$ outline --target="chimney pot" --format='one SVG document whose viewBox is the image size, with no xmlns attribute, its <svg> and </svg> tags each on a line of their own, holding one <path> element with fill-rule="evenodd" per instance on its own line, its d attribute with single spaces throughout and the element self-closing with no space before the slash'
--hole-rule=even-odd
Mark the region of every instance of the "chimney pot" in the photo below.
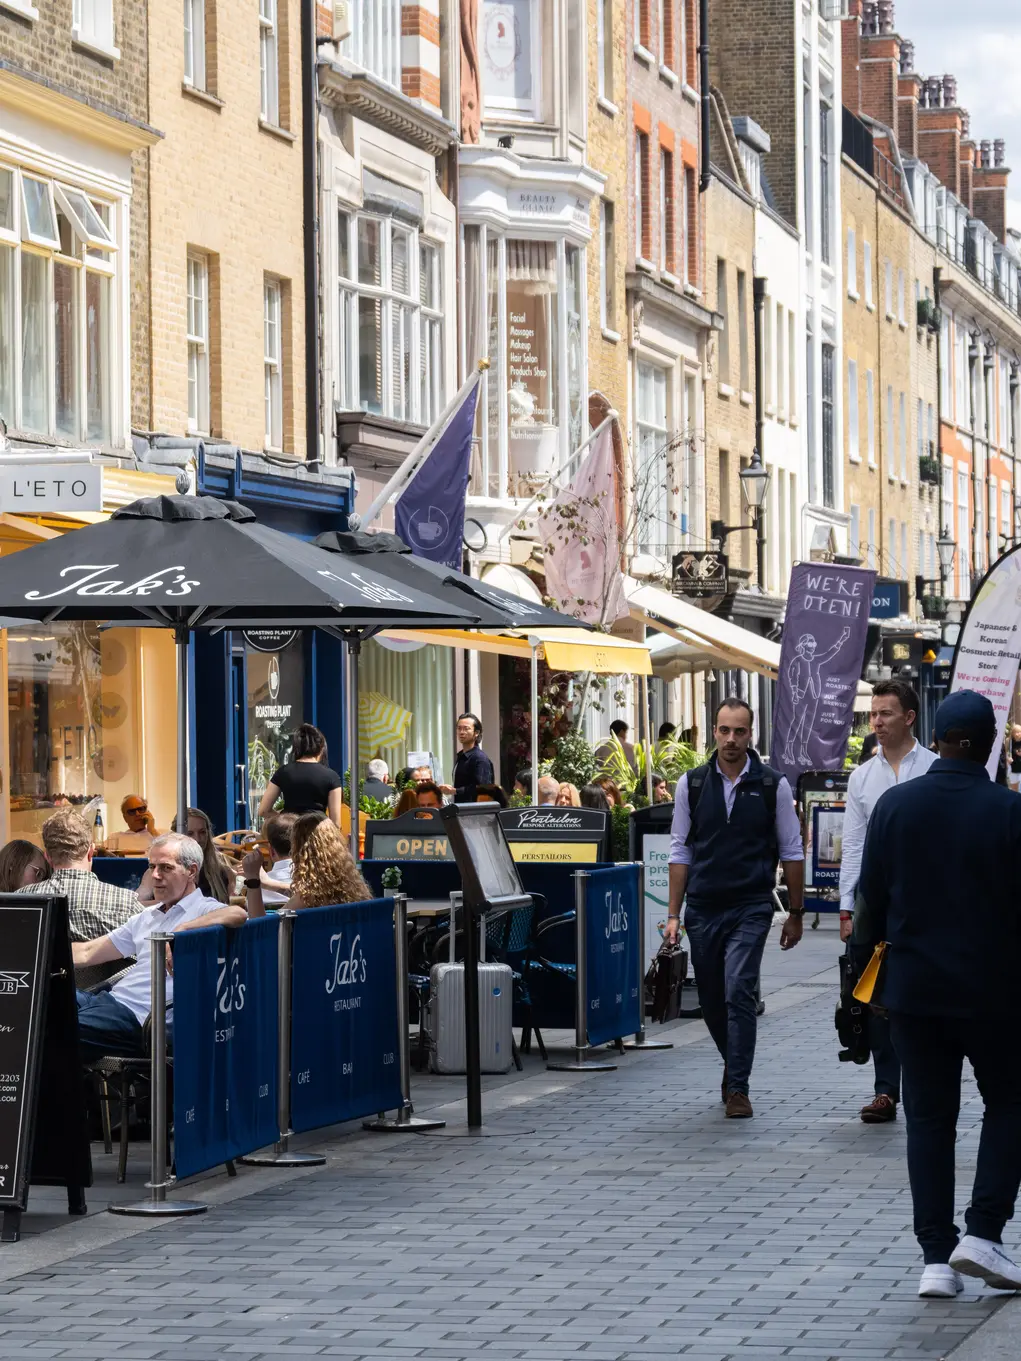
<svg viewBox="0 0 1021 1361">
<path fill-rule="evenodd" d="M 1005 140 L 1001 138 L 994 140 L 993 146 L 994 150 L 994 166 L 999 168 L 1004 166 L 1006 162 L 1005 153 Z"/>
<path fill-rule="evenodd" d="M 957 81 L 955 76 L 951 74 L 944 74 L 943 79 L 943 102 L 945 107 L 952 107 L 956 106 L 957 100 Z"/>
<path fill-rule="evenodd" d="M 904 39 L 901 44 L 900 61 L 900 70 L 903 75 L 912 72 L 914 68 L 914 44 L 912 40 Z"/>
<path fill-rule="evenodd" d="M 873 36 L 877 33 L 876 0 L 861 0 L 862 35 Z"/>
<path fill-rule="evenodd" d="M 926 81 L 928 96 L 927 104 L 929 108 L 938 108 L 941 104 L 942 83 L 940 77 L 936 76 L 929 76 Z"/>
<path fill-rule="evenodd" d="M 884 35 L 894 33 L 894 7 L 893 0 L 878 0 L 877 6 L 878 12 L 878 25 L 879 33 Z"/>
<path fill-rule="evenodd" d="M 981 163 L 984 168 L 990 168 L 993 163 L 992 148 L 991 140 L 985 139 L 980 142 Z"/>
<path fill-rule="evenodd" d="M 961 122 L 961 129 L 962 139 L 967 139 L 970 134 L 970 113 L 966 110 L 962 109 L 960 112 Z"/>
</svg>

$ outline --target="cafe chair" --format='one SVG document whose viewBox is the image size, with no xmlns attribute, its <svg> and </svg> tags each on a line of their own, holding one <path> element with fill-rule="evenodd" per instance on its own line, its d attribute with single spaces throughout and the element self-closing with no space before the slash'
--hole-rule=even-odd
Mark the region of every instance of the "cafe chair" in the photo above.
<svg viewBox="0 0 1021 1361">
<path fill-rule="evenodd" d="M 151 1069 L 151 1017 L 147 1017 L 143 1025 L 144 1055 L 131 1057 L 119 1056 L 104 1056 L 85 1065 L 86 1072 L 92 1074 L 97 1082 L 105 1153 L 112 1154 L 112 1109 L 116 1103 L 119 1126 L 119 1148 L 117 1182 L 123 1185 L 126 1179 L 129 1139 L 129 1128 L 132 1116 L 147 1110 L 150 1097 Z M 173 1060 L 168 1056 L 168 1068 Z"/>
<path fill-rule="evenodd" d="M 572 910 L 539 921 L 534 933 L 534 946 L 526 961 L 524 979 L 530 995 L 531 1013 L 541 1017 L 544 1028 L 575 1029 L 575 994 L 577 983 L 575 928 L 576 912 Z M 526 1053 L 525 1038 L 523 1033 L 523 1048 Z"/>
<path fill-rule="evenodd" d="M 496 915 L 488 913 L 486 925 L 487 957 L 510 966 L 512 971 L 515 1018 L 521 1026 L 520 1048 L 515 1045 L 513 1052 L 516 1068 L 522 1069 L 520 1053 L 531 1053 L 531 1038 L 534 1031 L 541 1058 L 545 1061 L 547 1054 L 540 1030 L 535 1022 L 527 976 L 529 961 L 535 946 L 535 919 L 545 908 L 546 902 L 545 895 L 533 894 L 531 903 L 528 907 L 513 909 Z"/>
</svg>

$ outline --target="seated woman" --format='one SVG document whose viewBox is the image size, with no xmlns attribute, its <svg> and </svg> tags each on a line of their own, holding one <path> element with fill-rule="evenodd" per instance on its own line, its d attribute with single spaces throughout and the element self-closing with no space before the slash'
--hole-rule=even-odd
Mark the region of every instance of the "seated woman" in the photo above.
<svg viewBox="0 0 1021 1361">
<path fill-rule="evenodd" d="M 186 834 L 196 841 L 203 852 L 203 861 L 197 885 L 204 895 L 215 899 L 223 904 L 227 904 L 234 889 L 235 873 L 215 845 L 212 822 L 205 812 L 197 808 L 188 808 Z M 176 814 L 171 823 L 171 831 L 178 832 Z"/>
<path fill-rule="evenodd" d="M 414 783 L 405 786 L 394 804 L 391 817 L 400 817 L 414 810 L 417 806 L 417 792 Z"/>
<path fill-rule="evenodd" d="M 298 909 L 370 900 L 373 895 L 352 858 L 346 840 L 334 823 L 321 813 L 313 812 L 297 817 L 291 835 L 292 866 L 291 894 L 284 909 Z M 248 853 L 243 861 L 249 918 L 265 916 L 261 882 L 262 854 L 256 850 Z"/>
<path fill-rule="evenodd" d="M 580 806 L 609 812 L 612 808 L 604 788 L 599 784 L 594 782 L 585 786 L 580 792 Z"/>
<path fill-rule="evenodd" d="M 50 867 L 41 849 L 29 841 L 17 839 L 7 843 L 0 852 L 0 892 L 13 893 L 24 887 L 35 887 L 50 877 Z"/>
<path fill-rule="evenodd" d="M 571 782 L 562 782 L 559 787 L 554 806 L 565 807 L 581 807 L 581 801 L 578 788 Z"/>
</svg>

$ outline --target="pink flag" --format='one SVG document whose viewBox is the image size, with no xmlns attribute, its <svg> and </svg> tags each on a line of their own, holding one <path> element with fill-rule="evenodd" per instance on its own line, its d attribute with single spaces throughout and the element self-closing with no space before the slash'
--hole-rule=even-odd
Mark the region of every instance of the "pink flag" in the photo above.
<svg viewBox="0 0 1021 1361">
<path fill-rule="evenodd" d="M 608 625 L 628 613 L 621 572 L 611 429 L 607 426 L 582 462 L 570 487 L 559 492 L 539 514 L 539 529 L 544 547 L 547 594 L 553 599 L 555 607 L 588 623 Z"/>
</svg>

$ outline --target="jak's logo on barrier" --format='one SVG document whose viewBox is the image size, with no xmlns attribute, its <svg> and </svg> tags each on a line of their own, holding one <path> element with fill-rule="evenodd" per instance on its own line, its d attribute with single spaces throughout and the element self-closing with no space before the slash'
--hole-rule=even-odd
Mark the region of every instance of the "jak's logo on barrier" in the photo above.
<svg viewBox="0 0 1021 1361">
<path fill-rule="evenodd" d="M 363 903 L 302 910 L 295 918 L 293 944 L 291 1122 L 296 1132 L 396 1108 L 401 1103 L 398 1056 L 397 997 L 392 898 Z"/>
<path fill-rule="evenodd" d="M 639 933 L 635 928 L 637 920 L 640 866 L 625 865 L 612 869 L 591 871 L 586 883 L 586 964 L 587 986 L 586 1013 L 589 1044 L 598 1045 L 638 1031 L 641 1022 L 639 976 Z"/>
</svg>

